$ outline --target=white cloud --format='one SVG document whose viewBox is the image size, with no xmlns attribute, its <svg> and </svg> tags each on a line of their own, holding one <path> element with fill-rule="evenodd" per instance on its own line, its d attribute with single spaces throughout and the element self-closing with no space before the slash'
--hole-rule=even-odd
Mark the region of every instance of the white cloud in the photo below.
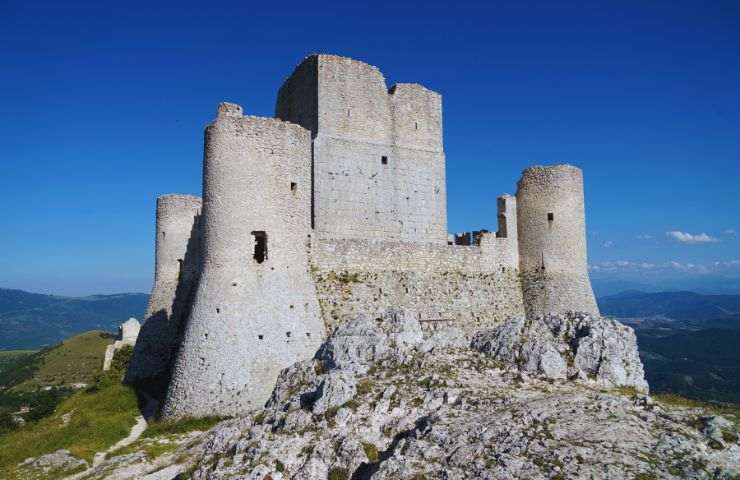
<svg viewBox="0 0 740 480">
<path fill-rule="evenodd" d="M 592 264 L 588 266 L 589 270 L 597 272 L 633 271 L 651 270 L 655 268 L 657 265 L 647 262 L 636 262 L 620 260 L 615 261 L 605 261 Z"/>
<path fill-rule="evenodd" d="M 740 259 L 725 261 L 716 261 L 705 264 L 688 263 L 684 263 L 672 260 L 659 264 L 647 262 L 619 260 L 611 261 L 605 261 L 589 264 L 588 269 L 594 273 L 631 272 L 678 272 L 699 274 L 716 273 L 731 273 L 740 271 Z"/>
<path fill-rule="evenodd" d="M 653 238 L 653 236 L 649 234 L 639 234 L 635 235 L 635 238 L 639 240 L 648 240 Z"/>
<path fill-rule="evenodd" d="M 717 238 L 710 236 L 705 233 L 695 234 L 679 231 L 670 231 L 665 233 L 668 237 L 680 242 L 685 243 L 712 243 L 720 241 Z"/>
</svg>

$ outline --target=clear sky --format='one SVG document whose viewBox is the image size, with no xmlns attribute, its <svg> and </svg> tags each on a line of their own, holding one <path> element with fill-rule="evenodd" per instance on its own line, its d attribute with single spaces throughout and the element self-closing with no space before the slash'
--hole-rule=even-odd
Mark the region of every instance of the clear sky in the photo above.
<svg viewBox="0 0 740 480">
<path fill-rule="evenodd" d="M 500 193 L 513 193 L 521 170 L 530 164 L 571 163 L 584 168 L 590 257 L 593 275 L 606 278 L 723 275 L 740 279 L 740 53 L 740 1 L 728 1 L 437 2 L 213 2 L 48 2 L 0 0 L 0 126 L 1 162 L 0 286 L 69 295 L 149 290 L 152 283 L 155 197 L 170 192 L 201 194 L 202 129 L 213 118 L 218 101 L 238 102 L 251 114 L 272 116 L 278 87 L 302 57 L 317 51 L 351 56 L 381 67 L 388 82 L 418 82 L 443 94 L 450 231 L 496 227 L 495 199 Z"/>
</svg>

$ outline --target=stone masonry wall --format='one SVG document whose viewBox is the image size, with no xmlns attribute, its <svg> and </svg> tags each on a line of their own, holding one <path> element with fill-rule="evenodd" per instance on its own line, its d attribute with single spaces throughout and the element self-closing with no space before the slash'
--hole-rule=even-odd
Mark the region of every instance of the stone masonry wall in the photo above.
<svg viewBox="0 0 740 480">
<path fill-rule="evenodd" d="M 161 196 L 157 199 L 156 214 L 155 259 L 155 279 L 144 321 L 136 343 L 126 376 L 126 381 L 137 385 L 159 399 L 164 395 L 178 341 L 188 314 L 199 273 L 200 251 L 200 228 L 201 198 L 188 195 L 170 194 Z"/>
<path fill-rule="evenodd" d="M 335 239 L 313 239 L 310 246 L 310 257 L 312 273 L 316 283 L 323 319 L 329 330 L 360 313 L 372 315 L 379 314 L 388 307 L 402 307 L 418 311 L 422 321 L 452 320 L 455 324 L 468 331 L 496 324 L 512 315 L 524 315 L 524 308 L 515 253 L 517 244 L 490 234 L 485 234 L 480 246 L 454 246 L 400 242 Z"/>
<path fill-rule="evenodd" d="M 219 104 L 217 119 L 207 127 L 204 161 L 203 224 L 203 253 L 202 270 L 192 309 L 178 354 L 163 411 L 164 418 L 211 415 L 238 415 L 262 406 L 269 396 L 280 371 L 295 362 L 309 358 L 315 353 L 324 335 L 315 288 L 309 273 L 306 244 L 310 231 L 310 132 L 297 125 L 270 118 L 244 116 L 238 104 Z"/>
<path fill-rule="evenodd" d="M 582 170 L 570 165 L 530 166 L 524 171 L 517 188 L 517 213 L 519 254 L 526 302 L 530 317 L 549 313 L 561 313 L 568 310 L 599 313 L 588 276 L 587 262 L 585 217 Z"/>
<path fill-rule="evenodd" d="M 447 236 L 446 212 L 445 161 L 442 143 L 441 95 L 416 84 L 399 84 L 388 90 L 383 76 L 377 68 L 360 61 L 331 55 L 314 55 L 304 60 L 280 89 L 276 110 L 277 117 L 299 124 L 313 131 L 313 222 L 317 234 L 337 238 L 363 238 L 437 243 L 445 245 Z M 315 104 L 316 114 L 310 113 Z"/>
</svg>

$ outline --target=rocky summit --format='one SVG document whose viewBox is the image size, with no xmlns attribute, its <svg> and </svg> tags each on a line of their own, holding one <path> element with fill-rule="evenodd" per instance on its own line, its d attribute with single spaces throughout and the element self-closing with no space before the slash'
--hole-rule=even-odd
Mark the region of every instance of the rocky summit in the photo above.
<svg viewBox="0 0 740 480">
<path fill-rule="evenodd" d="M 493 329 L 478 332 L 470 338 L 453 328 L 424 332 L 413 311 L 391 310 L 378 318 L 359 317 L 336 328 L 311 360 L 300 362 L 282 371 L 266 407 L 242 418 L 223 421 L 209 431 L 181 436 L 178 448 L 152 460 L 137 452 L 111 456 L 76 478 L 219 479 L 279 480 L 284 479 L 604 479 L 737 479 L 740 474 L 740 450 L 737 421 L 694 408 L 663 406 L 648 396 L 633 331 L 619 323 L 599 317 L 577 313 L 539 317 L 531 321 L 515 318 Z"/>
</svg>

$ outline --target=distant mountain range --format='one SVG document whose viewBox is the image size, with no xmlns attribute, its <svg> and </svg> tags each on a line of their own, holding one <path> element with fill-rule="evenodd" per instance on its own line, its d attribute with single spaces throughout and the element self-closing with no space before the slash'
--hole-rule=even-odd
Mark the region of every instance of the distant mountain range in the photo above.
<svg viewBox="0 0 740 480">
<path fill-rule="evenodd" d="M 33 349 L 55 344 L 69 337 L 86 331 L 95 330 L 116 331 L 118 325 L 130 317 L 134 317 L 141 320 L 148 301 L 148 295 L 140 293 L 126 293 L 110 295 L 96 295 L 85 297 L 68 297 L 31 293 L 20 290 L 0 289 L 0 350 Z"/>
<path fill-rule="evenodd" d="M 638 344 L 648 380 L 652 390 L 658 392 L 672 392 L 698 399 L 740 403 L 740 306 L 740 295 L 704 295 L 688 291 L 651 293 L 635 291 L 628 291 L 598 299 L 602 314 L 619 318 L 624 323 L 634 328 L 638 338 Z"/>
<path fill-rule="evenodd" d="M 740 295 L 705 295 L 688 291 L 647 293 L 639 291 L 627 291 L 617 294 L 599 298 L 598 302 L 602 314 L 620 317 L 647 317 L 660 316 L 677 320 L 701 322 L 714 319 L 726 318 L 731 319 L 740 319 Z"/>
</svg>

